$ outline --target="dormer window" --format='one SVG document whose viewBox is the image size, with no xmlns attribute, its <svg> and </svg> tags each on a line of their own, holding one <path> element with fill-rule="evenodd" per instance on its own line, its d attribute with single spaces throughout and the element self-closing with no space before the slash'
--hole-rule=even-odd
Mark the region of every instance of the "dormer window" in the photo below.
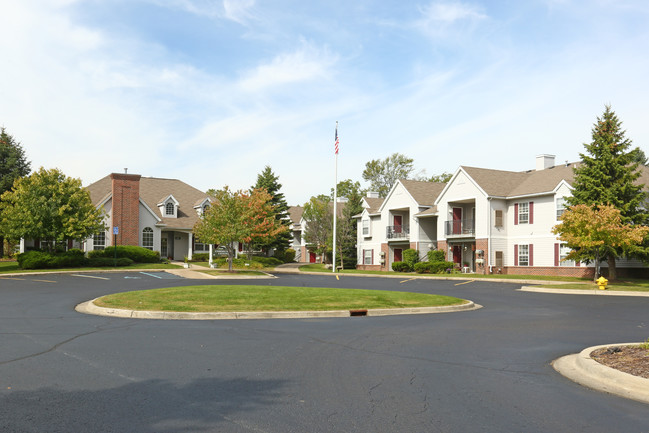
<svg viewBox="0 0 649 433">
<path fill-rule="evenodd" d="M 178 213 L 179 203 L 172 194 L 163 199 L 158 202 L 158 208 L 160 213 L 162 217 L 171 218 L 178 218 Z"/>
<path fill-rule="evenodd" d="M 210 207 L 211 202 L 209 198 L 205 198 L 195 203 L 194 208 L 199 216 L 201 216 L 205 214 Z"/>
</svg>

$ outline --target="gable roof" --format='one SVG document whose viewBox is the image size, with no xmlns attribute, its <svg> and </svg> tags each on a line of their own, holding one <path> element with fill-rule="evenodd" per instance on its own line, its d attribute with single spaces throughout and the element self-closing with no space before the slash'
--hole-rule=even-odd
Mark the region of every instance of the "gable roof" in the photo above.
<svg viewBox="0 0 649 433">
<path fill-rule="evenodd" d="M 186 229 L 192 229 L 200 217 L 194 208 L 195 204 L 209 198 L 207 194 L 177 179 L 169 179 L 149 177 L 141 177 L 139 186 L 140 194 L 140 199 L 161 221 L 161 225 L 171 228 Z M 112 192 L 112 183 L 109 175 L 86 187 L 90 193 L 92 201 L 96 206 L 107 198 Z M 156 212 L 160 198 L 172 196 L 179 202 L 177 218 L 169 218 Z"/>
<path fill-rule="evenodd" d="M 289 206 L 288 211 L 289 217 L 292 223 L 295 228 L 299 227 L 303 212 L 303 207 L 299 206 Z"/>
<path fill-rule="evenodd" d="M 383 198 L 379 198 L 365 197 L 363 199 L 367 205 L 366 209 L 367 209 L 368 213 L 373 214 L 377 213 L 381 205 L 384 201 L 384 199 Z"/>
</svg>

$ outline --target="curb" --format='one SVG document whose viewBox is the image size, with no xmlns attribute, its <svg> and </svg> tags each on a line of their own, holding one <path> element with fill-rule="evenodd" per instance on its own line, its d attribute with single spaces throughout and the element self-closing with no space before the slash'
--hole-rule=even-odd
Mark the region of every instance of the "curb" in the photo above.
<svg viewBox="0 0 649 433">
<path fill-rule="evenodd" d="M 612 344 L 589 347 L 576 354 L 569 355 L 559 358 L 552 362 L 553 368 L 562 375 L 579 384 L 589 388 L 649 404 L 649 379 L 629 374 L 601 364 L 590 357 L 590 353 L 597 349 L 618 346 L 638 345 L 642 343 L 623 343 L 621 344 Z"/>
<path fill-rule="evenodd" d="M 279 319 L 349 317 L 353 315 L 351 310 L 311 311 L 276 311 L 254 312 L 203 312 L 199 313 L 154 311 L 142 311 L 99 307 L 94 304 L 95 299 L 79 304 L 75 307 L 76 311 L 85 314 L 124 318 L 178 320 L 221 320 L 244 319 Z M 482 306 L 469 301 L 465 304 L 449 306 L 390 309 L 378 309 L 362 310 L 364 316 L 381 316 L 396 315 L 429 314 L 477 310 Z M 353 310 L 356 314 L 359 310 Z"/>
<path fill-rule="evenodd" d="M 523 286 L 517 291 L 542 293 L 561 294 L 579 295 L 602 296 L 626 296 L 649 297 L 649 292 L 621 291 L 609 291 L 597 289 L 588 290 L 568 289 L 554 289 Z"/>
</svg>

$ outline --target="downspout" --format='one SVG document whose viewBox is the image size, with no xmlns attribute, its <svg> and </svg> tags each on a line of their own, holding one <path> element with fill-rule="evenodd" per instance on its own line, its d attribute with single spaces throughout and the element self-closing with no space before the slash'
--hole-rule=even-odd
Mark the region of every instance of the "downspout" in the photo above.
<svg viewBox="0 0 649 433">
<path fill-rule="evenodd" d="M 491 219 L 492 213 L 491 215 L 492 209 L 491 202 L 492 198 L 487 196 L 488 202 L 488 228 L 487 232 L 488 236 L 488 246 L 487 263 L 487 267 L 489 271 L 489 275 L 493 273 L 491 263 L 491 257 L 492 251 L 491 247 L 492 229 Z"/>
</svg>

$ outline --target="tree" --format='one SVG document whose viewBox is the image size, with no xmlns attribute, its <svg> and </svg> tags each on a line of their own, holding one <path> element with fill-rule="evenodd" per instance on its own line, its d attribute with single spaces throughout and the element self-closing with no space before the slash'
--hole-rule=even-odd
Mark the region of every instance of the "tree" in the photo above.
<svg viewBox="0 0 649 433">
<path fill-rule="evenodd" d="M 448 183 L 452 177 L 453 175 L 452 173 L 444 172 L 442 174 L 436 175 L 431 176 L 429 180 L 427 181 L 438 183 Z"/>
<path fill-rule="evenodd" d="M 331 204 L 331 199 L 327 196 L 320 196 L 318 197 L 312 197 L 304 206 L 303 213 L 303 217 L 307 222 L 304 236 L 306 243 L 312 247 L 322 257 L 321 262 L 324 263 L 326 253 L 331 250 L 333 230 L 333 214 Z"/>
<path fill-rule="evenodd" d="M 105 230 L 103 211 L 93 205 L 88 191 L 81 186 L 81 180 L 67 177 L 58 169 L 47 170 L 41 167 L 38 171 L 27 177 L 19 178 L 15 181 L 12 190 L 3 193 L 0 199 L 0 230 L 10 239 L 28 238 L 48 241 L 49 249 L 54 249 L 55 243 L 70 240 L 83 240 L 98 232 Z"/>
<path fill-rule="evenodd" d="M 383 160 L 372 160 L 366 163 L 362 176 L 364 180 L 370 182 L 370 190 L 378 192 L 380 197 L 385 197 L 391 188 L 397 180 L 409 178 L 414 169 L 413 164 L 414 160 L 399 153 L 395 153 Z"/>
<path fill-rule="evenodd" d="M 575 178 L 573 184 L 572 196 L 567 199 L 569 206 L 584 204 L 590 206 L 611 205 L 618 209 L 623 223 L 638 224 L 645 224 L 647 220 L 647 213 L 642 207 L 646 195 L 643 191 L 644 185 L 636 183 L 640 176 L 638 169 L 638 152 L 634 149 L 630 149 L 632 144 L 630 140 L 625 137 L 625 132 L 621 127 L 622 123 L 607 104 L 603 116 L 598 118 L 592 129 L 592 141 L 588 144 L 583 144 L 588 154 L 580 154 L 582 162 L 574 168 Z M 626 252 L 621 248 L 607 249 L 610 280 L 616 278 L 616 257 L 622 256 Z"/>
<path fill-rule="evenodd" d="M 649 166 L 649 159 L 641 148 L 637 147 L 632 151 L 636 153 L 634 153 L 633 161 L 638 163 L 640 165 Z"/>
<path fill-rule="evenodd" d="M 286 230 L 279 233 L 275 236 L 261 239 L 256 243 L 259 247 L 266 250 L 273 249 L 283 253 L 289 247 L 291 238 L 291 234 L 288 229 L 291 223 L 288 213 L 288 206 L 284 194 L 280 192 L 282 185 L 278 182 L 279 177 L 274 174 L 270 166 L 266 166 L 262 172 L 257 177 L 257 183 L 250 189 L 264 189 L 271 195 L 270 203 L 273 209 L 275 219 L 282 225 L 286 227 Z"/>
<path fill-rule="evenodd" d="M 224 245 L 228 253 L 228 268 L 231 273 L 235 253 L 235 243 L 249 243 L 255 240 L 274 236 L 287 229 L 275 219 L 273 209 L 270 202 L 271 196 L 263 189 L 250 192 L 232 191 L 226 186 L 223 190 L 213 190 L 215 201 L 203 214 L 198 222 L 194 225 L 193 231 L 197 238 L 206 243 Z"/>
<path fill-rule="evenodd" d="M 337 222 L 337 254 L 340 259 L 340 264 L 341 268 L 345 269 L 345 261 L 349 264 L 357 262 L 357 251 L 356 247 L 357 239 L 357 222 L 354 216 L 359 214 L 363 211 L 362 200 L 365 193 L 361 188 L 358 181 L 354 182 L 349 178 L 338 183 L 337 188 L 338 196 L 346 199 L 346 202 L 342 203 L 342 210 Z"/>
<path fill-rule="evenodd" d="M 26 160 L 25 154 L 20 142 L 16 141 L 13 136 L 7 134 L 4 127 L 0 127 L 0 194 L 10 190 L 16 179 L 27 175 L 31 172 L 30 162 Z M 0 233 L 0 257 L 4 256 L 4 235 Z"/>
<path fill-rule="evenodd" d="M 570 260 L 585 261 L 593 260 L 596 267 L 594 279 L 598 278 L 601 259 L 617 254 L 621 249 L 628 251 L 639 246 L 649 232 L 649 227 L 623 223 L 620 211 L 611 205 L 591 206 L 580 204 L 572 207 L 564 212 L 561 218 L 562 222 L 553 228 L 553 233 L 560 235 L 560 239 L 566 242 L 568 247 L 572 249 L 566 258 Z M 610 274 L 609 266 L 609 278 L 614 279 Z"/>
</svg>

